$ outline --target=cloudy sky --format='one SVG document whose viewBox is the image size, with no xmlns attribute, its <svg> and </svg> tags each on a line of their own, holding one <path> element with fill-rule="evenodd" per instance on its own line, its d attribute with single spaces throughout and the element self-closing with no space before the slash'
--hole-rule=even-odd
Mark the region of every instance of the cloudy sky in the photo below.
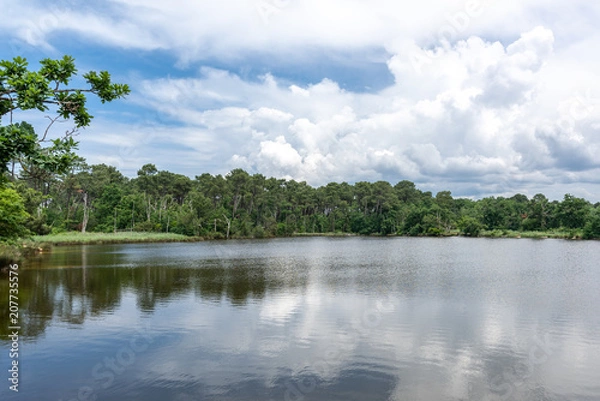
<svg viewBox="0 0 600 401">
<path fill-rule="evenodd" d="M 451 190 L 456 197 L 545 193 L 550 199 L 561 199 L 566 192 L 600 202 L 600 29 L 600 3 L 587 0 L 429 0 L 406 2 L 394 0 L 185 0 L 29 1 L 0 0 L 1 20 L 0 60 L 23 54 L 34 66 L 40 58 L 74 55 L 80 71 L 108 69 L 117 81 L 129 83 L 133 91 L 129 99 L 102 107 L 92 102 L 94 123 L 79 135 L 81 154 L 91 163 L 110 163 L 131 177 L 145 163 L 192 177 L 203 173 L 224 174 L 237 167 L 266 175 L 303 180 L 316 186 L 332 181 L 414 181 L 422 190 Z"/>
</svg>

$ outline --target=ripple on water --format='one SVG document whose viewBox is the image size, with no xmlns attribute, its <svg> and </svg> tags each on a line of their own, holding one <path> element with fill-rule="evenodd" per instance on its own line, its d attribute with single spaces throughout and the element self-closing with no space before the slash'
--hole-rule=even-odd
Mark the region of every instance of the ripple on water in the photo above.
<svg viewBox="0 0 600 401">
<path fill-rule="evenodd" d="M 215 243 L 136 246 L 86 247 L 86 269 L 33 268 L 23 275 L 22 291 L 31 300 L 23 305 L 22 313 L 30 318 L 22 359 L 28 394 L 8 395 L 6 400 L 33 399 L 40 401 L 75 398 L 80 387 L 90 383 L 93 365 L 115 356 L 141 329 L 152 337 L 152 345 L 135 353 L 135 360 L 98 394 L 98 400 L 142 399 L 151 401 L 226 400 L 336 400 L 340 399 L 481 401 L 501 399 L 593 401 L 600 400 L 600 311 L 599 243 L 553 241 L 404 238 L 360 238 L 338 239 L 309 238 L 268 241 L 231 241 Z M 75 265 L 84 258 L 82 251 L 61 259 L 59 251 L 47 266 Z M 68 386 L 56 380 L 56 372 L 69 379 Z M 0 354 L 2 365 L 8 356 Z"/>
</svg>

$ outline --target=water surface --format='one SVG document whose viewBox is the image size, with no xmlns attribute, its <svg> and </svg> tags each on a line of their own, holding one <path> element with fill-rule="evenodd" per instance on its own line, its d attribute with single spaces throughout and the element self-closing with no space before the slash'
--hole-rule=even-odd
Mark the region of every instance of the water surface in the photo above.
<svg viewBox="0 0 600 401">
<path fill-rule="evenodd" d="M 21 378 L 19 395 L 9 391 L 4 372 L 1 400 L 217 400 L 561 400 L 600 400 L 600 243 L 553 240 L 386 238 L 302 238 L 275 240 L 61 247 L 21 268 L 20 283 L 21 342 Z M 7 316 L 0 316 L 0 363 L 5 373 L 8 368 Z M 8 290 L 6 276 L 0 283 L 0 306 L 5 310 Z"/>
</svg>

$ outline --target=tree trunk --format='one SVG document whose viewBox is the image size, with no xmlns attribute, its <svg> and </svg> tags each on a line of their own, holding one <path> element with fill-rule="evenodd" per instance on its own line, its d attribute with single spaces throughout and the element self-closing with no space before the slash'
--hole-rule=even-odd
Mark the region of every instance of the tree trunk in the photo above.
<svg viewBox="0 0 600 401">
<path fill-rule="evenodd" d="M 234 196 L 233 201 L 233 211 L 232 215 L 235 216 L 237 209 L 238 209 L 241 198 L 241 196 L 240 195 L 236 193 Z"/>
<path fill-rule="evenodd" d="M 226 239 L 229 239 L 230 229 L 231 223 L 230 219 L 228 219 L 223 213 L 223 217 L 225 218 L 227 225 L 227 230 Z"/>
<path fill-rule="evenodd" d="M 132 221 L 131 232 L 133 232 L 134 228 L 134 202 L 132 202 Z"/>
<path fill-rule="evenodd" d="M 147 221 L 150 221 L 151 219 L 151 203 L 150 196 L 148 196 L 145 194 L 144 195 L 145 199 L 146 197 L 147 196 L 147 203 L 146 207 Z"/>
<path fill-rule="evenodd" d="M 89 206 L 88 201 L 89 203 L 89 198 L 87 192 L 83 192 L 83 208 L 84 206 L 83 214 L 83 218 L 81 230 L 82 233 L 85 233 L 89 219 Z"/>
<path fill-rule="evenodd" d="M 67 190 L 66 211 L 65 221 L 68 221 L 70 217 L 71 203 L 71 192 L 70 188 L 68 189 Z"/>
</svg>

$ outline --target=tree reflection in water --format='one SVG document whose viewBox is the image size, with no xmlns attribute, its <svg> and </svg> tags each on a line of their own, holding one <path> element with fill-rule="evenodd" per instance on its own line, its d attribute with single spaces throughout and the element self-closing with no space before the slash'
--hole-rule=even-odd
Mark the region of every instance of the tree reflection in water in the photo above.
<svg viewBox="0 0 600 401">
<path fill-rule="evenodd" d="M 43 334 L 52 319 L 74 325 L 83 324 L 87 318 L 113 312 L 119 306 L 124 293 L 136 294 L 138 309 L 151 314 L 158 304 L 190 294 L 214 302 L 225 300 L 235 306 L 244 306 L 248 301 L 262 299 L 267 291 L 306 285 L 306 278 L 300 273 L 294 274 L 287 269 L 282 275 L 270 268 L 273 261 L 262 263 L 240 260 L 223 265 L 221 259 L 207 259 L 198 262 L 196 267 L 179 267 L 163 265 L 131 266 L 124 253 L 90 251 L 94 247 L 72 247 L 36 258 L 20 269 L 19 288 L 20 323 L 23 337 L 35 338 Z M 8 285 L 0 285 L 0 309 L 8 310 Z M 0 336 L 6 338 L 9 326 L 7 314 L 0 314 Z"/>
</svg>

